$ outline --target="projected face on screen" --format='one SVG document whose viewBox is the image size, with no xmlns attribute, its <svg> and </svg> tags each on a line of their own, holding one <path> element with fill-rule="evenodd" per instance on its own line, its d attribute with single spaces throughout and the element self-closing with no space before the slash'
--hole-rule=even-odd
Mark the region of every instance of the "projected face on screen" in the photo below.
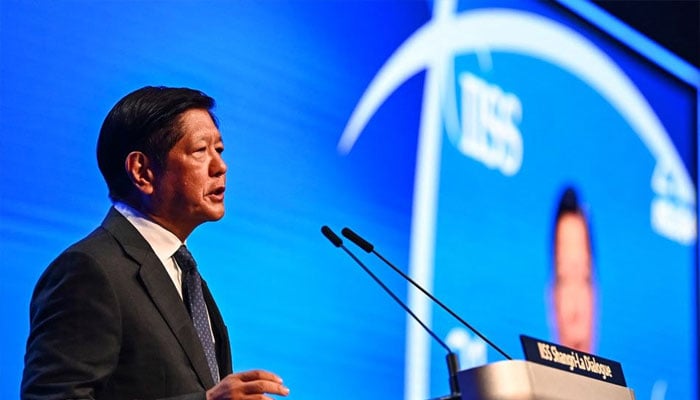
<svg viewBox="0 0 700 400">
<path fill-rule="evenodd" d="M 553 298 L 556 329 L 559 342 L 563 345 L 582 351 L 593 352 L 592 344 L 595 300 L 595 292 L 592 279 L 592 259 L 589 229 L 586 218 L 578 203 L 576 193 L 572 188 L 568 188 L 563 194 L 559 204 L 554 231 L 554 248 L 553 261 L 554 267 Z"/>
</svg>

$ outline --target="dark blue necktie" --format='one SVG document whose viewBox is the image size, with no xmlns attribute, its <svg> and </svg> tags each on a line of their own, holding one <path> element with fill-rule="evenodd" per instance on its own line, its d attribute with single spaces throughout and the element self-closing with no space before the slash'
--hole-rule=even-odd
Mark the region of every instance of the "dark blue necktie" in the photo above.
<svg viewBox="0 0 700 400">
<path fill-rule="evenodd" d="M 213 379 L 216 384 L 220 381 L 215 349 L 206 306 L 203 295 L 201 278 L 198 272 L 196 263 L 191 254 L 183 244 L 174 255 L 175 259 L 183 273 L 183 279 L 184 299 L 189 306 L 190 314 L 198 336 L 204 350 L 209 368 Z"/>
</svg>

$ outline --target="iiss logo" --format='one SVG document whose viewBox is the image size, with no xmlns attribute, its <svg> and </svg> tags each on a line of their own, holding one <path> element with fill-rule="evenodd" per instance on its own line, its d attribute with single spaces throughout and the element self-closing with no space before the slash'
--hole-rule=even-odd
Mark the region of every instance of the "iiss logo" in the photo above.
<svg viewBox="0 0 700 400">
<path fill-rule="evenodd" d="M 410 275 L 430 291 L 432 287 L 437 207 L 438 180 L 443 129 L 447 132 L 451 143 L 465 155 L 506 176 L 517 174 L 526 158 L 522 134 L 519 125 L 525 109 L 517 94 L 467 72 L 457 75 L 461 106 L 458 110 L 453 60 L 459 55 L 476 54 L 482 67 L 487 66 L 489 51 L 498 51 L 536 58 L 566 71 L 594 90 L 613 107 L 639 137 L 657 163 L 650 178 L 650 190 L 654 195 L 650 207 L 650 224 L 658 234 L 683 244 L 692 244 L 696 237 L 695 190 L 691 180 L 658 117 L 631 80 L 610 58 L 584 37 L 564 25 L 536 14 L 508 9 L 485 9 L 457 14 L 455 0 L 436 0 L 434 4 L 433 18 L 410 37 L 394 52 L 374 78 L 358 103 L 341 137 L 338 147 L 342 153 L 349 152 L 369 120 L 390 94 L 412 76 L 424 70 L 426 74 L 420 125 L 411 228 Z M 416 322 L 408 321 L 405 384 L 405 400 L 429 398 L 430 338 Z M 486 352 L 482 342 L 475 342 L 465 333 L 452 331 L 448 337 L 449 343 L 460 348 L 462 362 L 484 363 Z M 431 321 L 429 301 L 414 290 L 409 290 L 408 304 L 423 321 Z"/>
<path fill-rule="evenodd" d="M 506 176 L 514 175 L 520 170 L 523 154 L 523 141 L 518 125 L 522 115 L 522 107 L 520 99 L 514 93 L 506 93 L 498 86 L 485 81 L 474 75 L 464 72 L 459 77 L 459 85 L 461 89 L 461 119 L 458 128 L 452 127 L 448 129 L 449 136 L 454 145 L 464 154 L 482 163 L 489 168 L 497 169 Z"/>
</svg>

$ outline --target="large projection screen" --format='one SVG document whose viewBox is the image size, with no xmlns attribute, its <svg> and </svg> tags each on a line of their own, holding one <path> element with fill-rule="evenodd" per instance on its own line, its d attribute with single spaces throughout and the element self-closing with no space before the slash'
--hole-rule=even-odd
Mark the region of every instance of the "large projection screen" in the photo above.
<svg viewBox="0 0 700 400">
<path fill-rule="evenodd" d="M 18 398 L 28 329 L 28 305 L 36 279 L 55 256 L 100 224 L 110 205 L 95 159 L 96 138 L 104 116 L 121 96 L 147 84 L 198 88 L 215 98 L 228 168 L 227 213 L 223 220 L 202 226 L 187 240 L 229 326 L 235 371 L 264 367 L 282 376 L 294 399 L 427 399 L 448 393 L 443 350 L 347 257 L 319 234 L 320 226 L 350 227 L 514 358 L 522 358 L 519 334 L 560 342 L 571 339 L 599 356 L 619 361 L 638 400 L 698 399 L 697 137 L 700 73 L 587 2 L 493 1 L 176 1 L 82 1 L 34 2 L 0 1 L 0 186 L 0 309 L 1 313 L 0 398 Z M 497 361 L 504 358 L 418 293 L 376 259 L 347 243 L 460 357 L 462 369 Z M 561 199 L 579 206 L 586 220 L 586 278 L 582 297 L 562 289 L 563 273 L 555 269 L 555 220 Z M 586 317 L 561 328 L 556 316 L 564 301 Z"/>
</svg>

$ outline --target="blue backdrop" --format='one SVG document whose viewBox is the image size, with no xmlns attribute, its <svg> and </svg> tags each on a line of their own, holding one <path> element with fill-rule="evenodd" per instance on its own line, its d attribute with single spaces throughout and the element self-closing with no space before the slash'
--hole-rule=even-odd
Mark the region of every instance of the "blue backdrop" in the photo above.
<svg viewBox="0 0 700 400">
<path fill-rule="evenodd" d="M 201 226 L 188 240 L 230 328 L 235 369 L 264 368 L 282 375 L 293 399 L 356 398 L 424 399 L 448 392 L 442 350 L 414 327 L 399 308 L 318 232 L 321 225 L 353 228 L 513 356 L 521 359 L 519 333 L 554 340 L 550 314 L 551 230 L 557 197 L 565 184 L 576 185 L 591 217 L 598 297 L 595 353 L 620 362 L 638 399 L 697 399 L 696 163 L 698 92 L 697 70 L 679 78 L 561 5 L 526 1 L 358 2 L 287 1 L 179 2 L 28 2 L 0 1 L 0 204 L 1 306 L 0 398 L 17 398 L 28 326 L 28 303 L 35 280 L 57 253 L 95 228 L 110 206 L 95 160 L 96 138 L 103 118 L 119 97 L 145 84 L 199 88 L 215 98 L 228 163 L 227 214 L 221 222 Z M 464 368 L 502 359 L 499 355 L 413 292 L 370 257 L 365 261 L 459 353 Z"/>
</svg>

